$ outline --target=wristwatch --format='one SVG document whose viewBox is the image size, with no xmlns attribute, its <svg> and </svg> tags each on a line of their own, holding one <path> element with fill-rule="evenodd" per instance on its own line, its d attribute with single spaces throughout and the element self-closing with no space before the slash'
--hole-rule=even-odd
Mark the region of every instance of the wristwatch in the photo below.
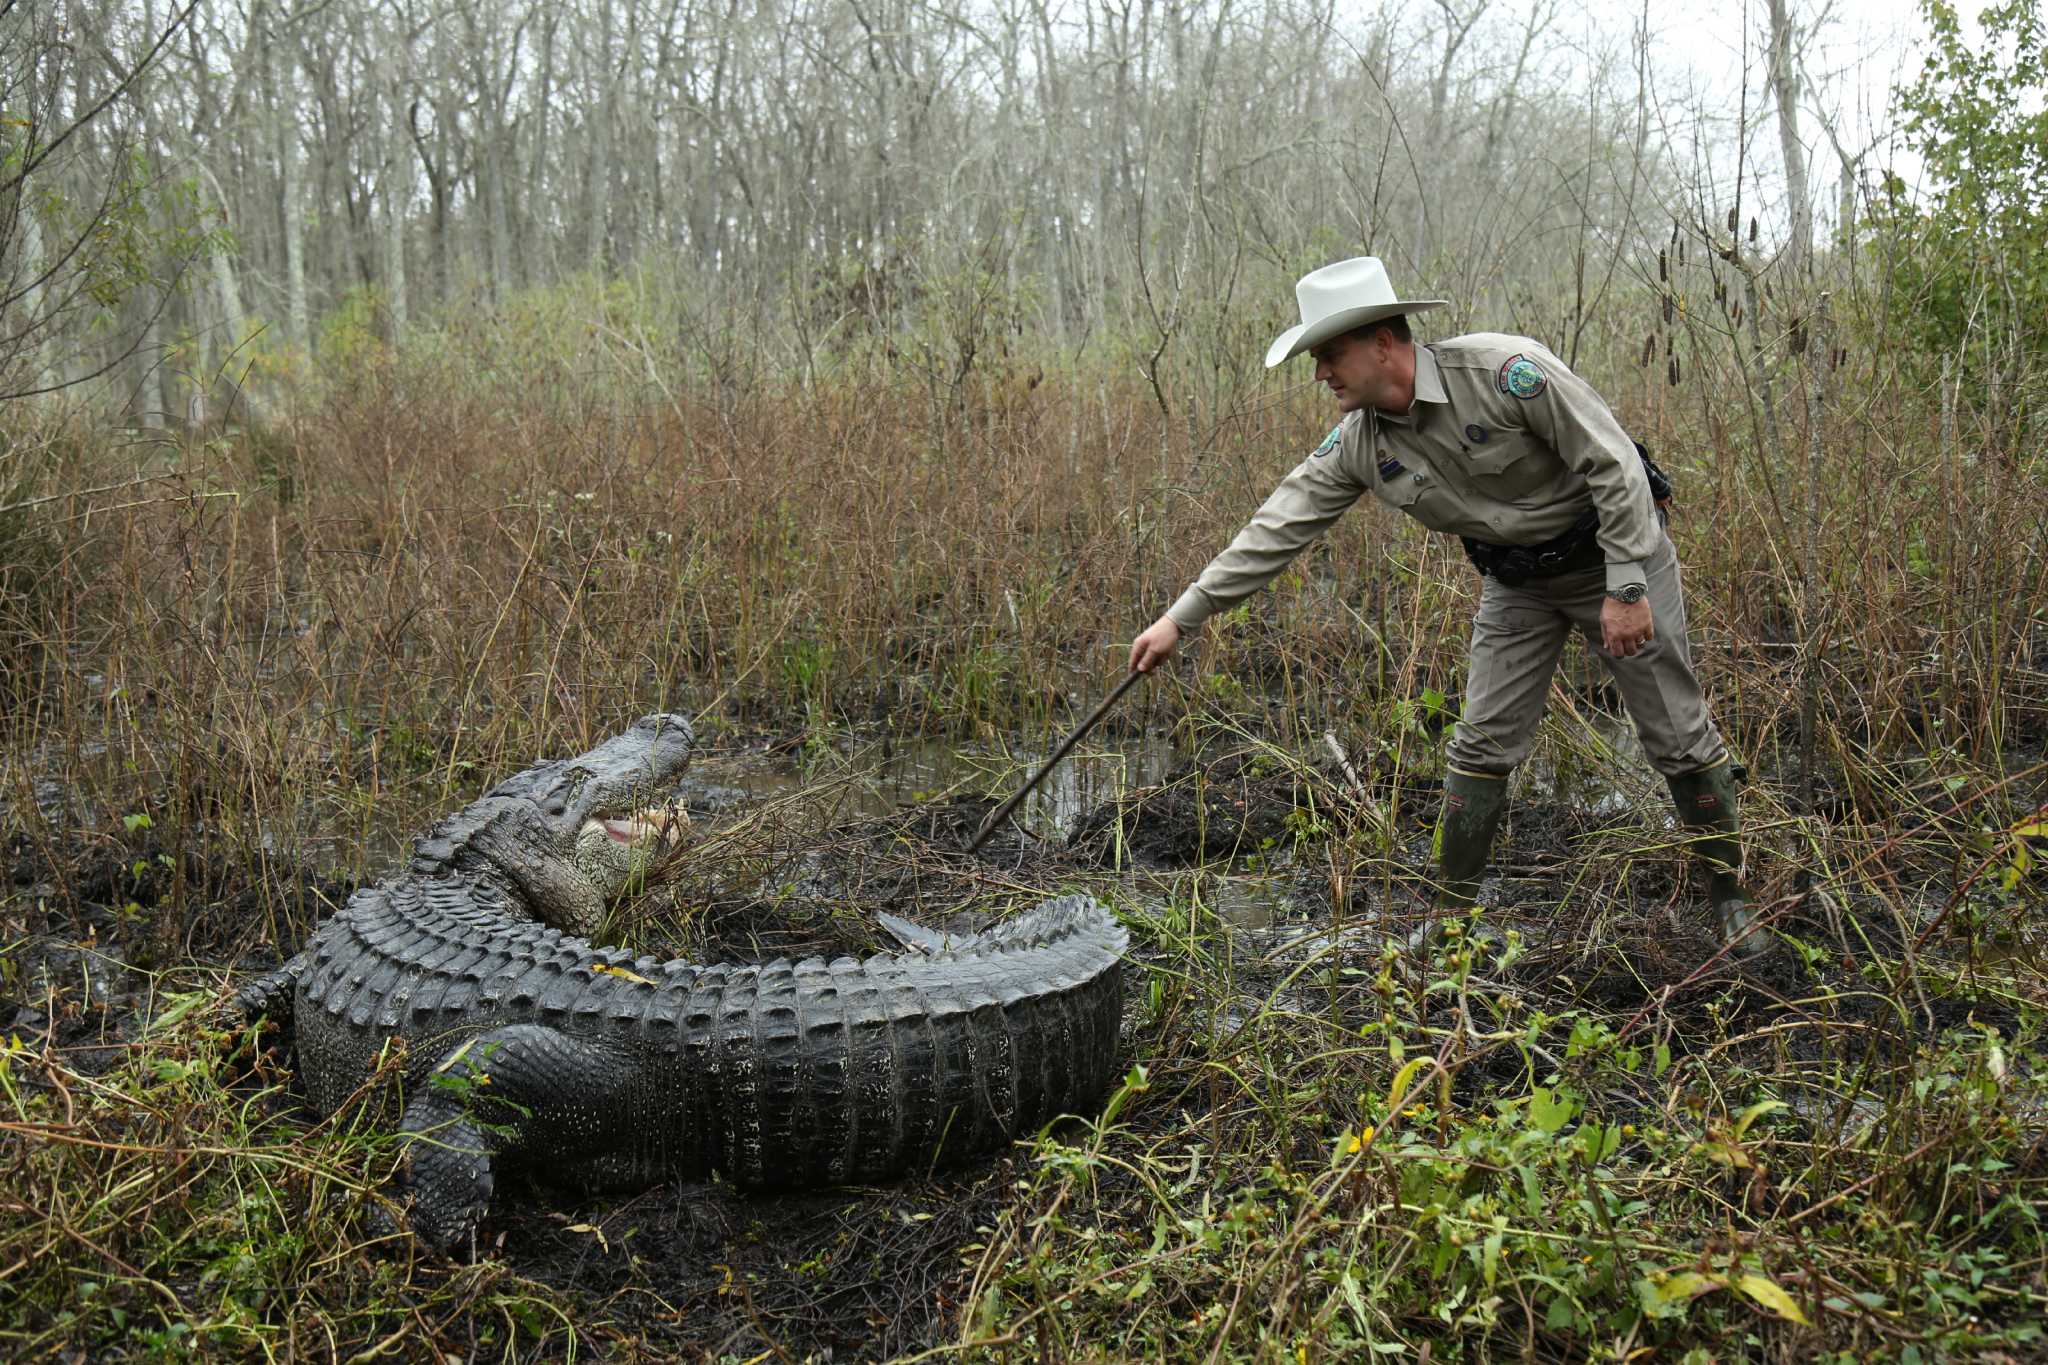
<svg viewBox="0 0 2048 1365">
<path fill-rule="evenodd" d="M 1646 585 L 1639 583 L 1632 583 L 1617 588 L 1612 586 L 1605 591 L 1607 596 L 1625 605 L 1632 605 L 1642 600 L 1646 593 Z"/>
</svg>

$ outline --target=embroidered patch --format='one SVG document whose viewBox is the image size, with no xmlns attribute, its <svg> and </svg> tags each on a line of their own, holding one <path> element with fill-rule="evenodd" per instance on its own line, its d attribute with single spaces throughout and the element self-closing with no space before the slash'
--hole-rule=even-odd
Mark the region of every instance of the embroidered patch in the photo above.
<svg viewBox="0 0 2048 1365">
<path fill-rule="evenodd" d="M 1318 448 L 1310 454 L 1312 459 L 1329 453 L 1337 447 L 1340 441 L 1342 429 L 1342 425 L 1333 428 Z"/>
<path fill-rule="evenodd" d="M 1485 428 L 1475 424 L 1468 424 L 1464 429 L 1464 433 L 1467 439 L 1475 444 L 1482 444 L 1490 440 L 1490 432 Z"/>
<path fill-rule="evenodd" d="M 1526 401 L 1539 395 L 1547 385 L 1547 377 L 1537 363 L 1518 353 L 1505 362 L 1497 373 L 1497 388 L 1501 392 Z"/>
</svg>

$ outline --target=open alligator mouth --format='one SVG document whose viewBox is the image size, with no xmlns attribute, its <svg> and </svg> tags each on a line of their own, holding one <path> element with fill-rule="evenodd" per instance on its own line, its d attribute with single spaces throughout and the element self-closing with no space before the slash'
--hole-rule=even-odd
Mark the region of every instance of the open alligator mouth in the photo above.
<svg viewBox="0 0 2048 1365">
<path fill-rule="evenodd" d="M 674 810 L 668 807 L 649 807 L 636 812 L 632 816 L 586 820 L 584 831 L 599 830 L 616 842 L 636 848 L 666 843 L 678 833 L 682 821 Z"/>
</svg>

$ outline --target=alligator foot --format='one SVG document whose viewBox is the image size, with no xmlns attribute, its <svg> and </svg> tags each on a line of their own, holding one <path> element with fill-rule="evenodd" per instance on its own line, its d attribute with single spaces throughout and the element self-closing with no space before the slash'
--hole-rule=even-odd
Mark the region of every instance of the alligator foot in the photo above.
<svg viewBox="0 0 2048 1365">
<path fill-rule="evenodd" d="M 408 1220 L 416 1236 L 435 1250 L 450 1254 L 471 1238 L 487 1210 L 494 1185 L 492 1144 L 484 1128 L 461 1112 L 461 1102 L 430 1093 L 406 1108 L 400 1136 L 407 1144 L 403 1181 L 412 1197 Z"/>
<path fill-rule="evenodd" d="M 296 992 L 300 976 L 306 966 L 304 954 L 294 956 L 278 968 L 247 982 L 236 991 L 225 1014 L 228 1027 L 237 1028 L 265 1024 L 272 1035 L 272 1042 L 288 1046 L 295 1036 L 294 1017 Z"/>
<path fill-rule="evenodd" d="M 438 1251 L 451 1252 L 473 1235 L 488 1207 L 499 1162 L 573 1163 L 589 1154 L 626 1145 L 630 1123 L 626 1065 L 612 1052 L 539 1024 L 517 1024 L 489 1031 L 455 1049 L 432 1073 L 425 1088 L 408 1102 L 399 1131 L 406 1148 L 401 1179 L 411 1198 L 410 1221 L 416 1236 Z"/>
</svg>

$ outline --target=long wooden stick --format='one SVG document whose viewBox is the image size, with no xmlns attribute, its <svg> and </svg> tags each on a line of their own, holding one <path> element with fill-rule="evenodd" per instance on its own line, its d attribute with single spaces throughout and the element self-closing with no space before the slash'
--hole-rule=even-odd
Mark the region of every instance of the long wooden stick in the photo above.
<svg viewBox="0 0 2048 1365">
<path fill-rule="evenodd" d="M 1042 781 L 1069 752 L 1107 713 L 1120 698 L 1145 675 L 1133 670 L 1061 743 L 1020 789 L 986 819 L 967 848 L 970 853 L 977 851 L 987 840 L 996 828 Z"/>
</svg>

